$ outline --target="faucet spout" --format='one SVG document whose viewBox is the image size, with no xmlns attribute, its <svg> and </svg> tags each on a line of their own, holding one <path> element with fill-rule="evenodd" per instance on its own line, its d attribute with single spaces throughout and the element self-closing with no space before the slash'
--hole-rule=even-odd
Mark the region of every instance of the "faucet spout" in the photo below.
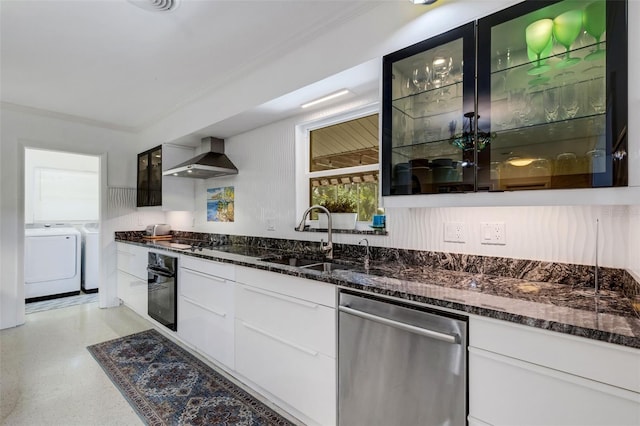
<svg viewBox="0 0 640 426">
<path fill-rule="evenodd" d="M 325 253 L 325 257 L 328 259 L 333 259 L 332 231 L 332 221 L 330 211 L 323 206 L 318 205 L 314 205 L 310 207 L 303 213 L 302 218 L 299 224 L 295 229 L 298 231 L 303 231 L 305 227 L 305 222 L 307 217 L 310 212 L 317 209 L 326 214 L 328 218 L 328 228 L 327 230 L 328 234 L 326 244 L 322 240 L 320 248 L 323 253 Z"/>
</svg>

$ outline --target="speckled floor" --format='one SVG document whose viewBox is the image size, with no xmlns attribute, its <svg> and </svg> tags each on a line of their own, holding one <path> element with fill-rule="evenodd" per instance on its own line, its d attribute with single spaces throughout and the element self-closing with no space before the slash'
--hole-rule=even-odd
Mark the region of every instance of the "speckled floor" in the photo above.
<svg viewBox="0 0 640 426">
<path fill-rule="evenodd" d="M 0 331 L 0 425 L 135 425 L 143 423 L 87 350 L 86 346 L 151 328 L 148 323 L 126 307 L 99 309 L 96 303 L 92 303 L 30 314 L 26 318 L 26 325 Z"/>
</svg>

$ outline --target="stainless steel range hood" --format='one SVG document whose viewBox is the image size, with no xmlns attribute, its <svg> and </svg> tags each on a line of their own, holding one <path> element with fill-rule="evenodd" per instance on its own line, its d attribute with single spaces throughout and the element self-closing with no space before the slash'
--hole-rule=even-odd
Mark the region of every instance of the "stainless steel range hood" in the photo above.
<svg viewBox="0 0 640 426">
<path fill-rule="evenodd" d="M 212 137 L 203 138 L 202 143 L 210 143 L 210 152 L 199 155 L 185 162 L 179 164 L 163 172 L 163 175 L 169 175 L 183 177 L 205 179 L 222 176 L 238 174 L 238 170 L 224 153 L 224 140 Z"/>
</svg>

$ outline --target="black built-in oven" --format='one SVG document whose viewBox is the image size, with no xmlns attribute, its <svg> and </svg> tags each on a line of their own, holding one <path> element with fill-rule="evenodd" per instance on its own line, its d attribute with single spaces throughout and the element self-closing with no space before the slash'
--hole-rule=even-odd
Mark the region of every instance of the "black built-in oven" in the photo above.
<svg viewBox="0 0 640 426">
<path fill-rule="evenodd" d="M 162 254 L 153 252 L 149 252 L 148 257 L 148 315 L 171 330 L 177 331 L 177 258 L 172 256 Z"/>
</svg>

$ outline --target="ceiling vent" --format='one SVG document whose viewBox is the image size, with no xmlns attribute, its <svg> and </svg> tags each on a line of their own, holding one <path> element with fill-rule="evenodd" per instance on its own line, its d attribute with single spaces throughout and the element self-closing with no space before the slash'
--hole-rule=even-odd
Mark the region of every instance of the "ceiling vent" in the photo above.
<svg viewBox="0 0 640 426">
<path fill-rule="evenodd" d="M 169 11 L 173 10 L 178 7 L 179 0 L 127 0 L 132 4 L 136 5 L 142 9 L 149 11 Z"/>
</svg>

